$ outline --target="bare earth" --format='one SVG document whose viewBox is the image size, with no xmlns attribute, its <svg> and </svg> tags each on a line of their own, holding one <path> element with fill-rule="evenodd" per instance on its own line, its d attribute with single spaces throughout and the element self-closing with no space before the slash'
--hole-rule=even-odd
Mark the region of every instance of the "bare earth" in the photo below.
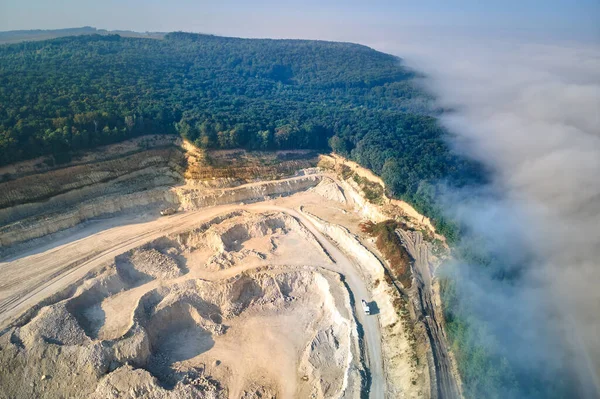
<svg viewBox="0 0 600 399">
<path fill-rule="evenodd" d="M 361 386 L 366 384 L 365 375 L 371 376 L 370 397 L 384 398 L 384 384 L 379 327 L 376 316 L 368 318 L 351 306 L 357 298 L 370 298 L 358 266 L 310 224 L 302 214 L 293 209 L 297 202 L 324 201 L 314 193 L 302 193 L 288 198 L 250 205 L 229 205 L 179 213 L 172 216 L 98 230 L 98 226 L 89 226 L 90 234 L 78 230 L 79 240 L 50 244 L 0 263 L 0 319 L 2 326 L 17 325 L 1 338 L 28 349 L 24 352 L 1 350 L 2 383 L 22 372 L 33 377 L 26 384 L 11 388 L 9 396 L 26 397 L 35 396 L 62 397 L 67 393 L 76 397 L 117 397 L 134 373 L 139 380 L 133 390 L 151 390 L 156 397 L 188 397 L 192 385 L 216 397 L 360 397 Z M 63 370 L 64 365 L 72 365 L 72 357 L 95 359 L 95 366 L 84 370 Z M 45 356 L 36 360 L 45 366 L 29 364 L 39 350 L 46 354 L 52 349 L 57 351 L 55 360 Z M 22 357 L 25 365 L 4 367 L 9 363 L 7 356 Z M 62 380 L 69 377 L 78 390 L 68 390 Z M 362 326 L 359 338 L 356 321 Z"/>
<path fill-rule="evenodd" d="M 238 193 L 265 190 L 261 181 L 222 190 L 219 195 L 205 196 L 192 185 L 177 187 L 181 211 L 168 217 L 158 217 L 156 211 L 123 213 L 42 239 L 34 249 L 21 250 L 0 264 L 0 398 L 143 398 L 373 398 L 434 398 L 424 349 L 416 347 L 406 321 L 402 322 L 392 286 L 385 282 L 383 261 L 367 237 L 360 237 L 359 223 L 367 219 L 382 220 L 377 208 L 364 202 L 348 183 L 338 181 L 335 175 L 319 173 L 313 177 L 298 176 L 267 183 L 274 193 L 281 187 L 300 187 L 294 195 L 206 207 L 223 196 L 236 200 Z M 365 315 L 359 305 L 362 298 L 374 305 L 375 315 Z M 431 276 L 423 273 L 425 289 L 430 290 Z M 427 268 L 427 257 L 417 266 Z"/>
</svg>

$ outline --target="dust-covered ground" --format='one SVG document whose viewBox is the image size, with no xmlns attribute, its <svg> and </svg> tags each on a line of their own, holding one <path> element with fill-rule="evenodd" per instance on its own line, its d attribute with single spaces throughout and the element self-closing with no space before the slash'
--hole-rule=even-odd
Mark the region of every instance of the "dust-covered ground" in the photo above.
<svg viewBox="0 0 600 399">
<path fill-rule="evenodd" d="M 280 212 L 254 213 L 239 211 L 221 215 L 192 230 L 159 238 L 119 255 L 98 273 L 82 282 L 69 298 L 44 306 L 29 320 L 2 336 L 0 359 L 2 366 L 1 386 L 8 397 L 217 397 L 358 397 L 363 375 L 356 330 L 348 292 L 339 274 L 326 269 L 333 262 L 313 235 L 290 215 Z"/>
<path fill-rule="evenodd" d="M 335 174 L 320 172 L 301 181 L 315 181 L 291 194 L 259 201 L 199 207 L 204 190 L 182 196 L 180 212 L 167 217 L 123 214 L 39 241 L 0 263 L 0 398 L 48 397 L 137 398 L 198 397 L 209 398 L 333 398 L 433 397 L 427 345 L 423 338 L 415 337 L 414 323 L 400 310 L 398 293 L 384 275 L 385 262 L 358 226 L 361 222 L 386 218 L 376 205 L 366 203 L 358 188 L 338 180 Z M 233 190 L 231 195 L 236 201 L 249 190 L 260 193 L 259 181 Z M 272 192 L 297 184 L 298 177 L 268 183 Z M 370 302 L 374 315 L 365 315 L 360 307 L 361 298 Z"/>
</svg>

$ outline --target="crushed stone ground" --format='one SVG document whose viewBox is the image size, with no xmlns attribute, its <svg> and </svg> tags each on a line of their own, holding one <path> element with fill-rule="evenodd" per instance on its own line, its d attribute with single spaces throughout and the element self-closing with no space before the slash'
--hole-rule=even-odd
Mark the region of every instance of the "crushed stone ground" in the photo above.
<svg viewBox="0 0 600 399">
<path fill-rule="evenodd" d="M 307 397 L 316 398 L 359 397 L 361 376 L 356 333 L 348 293 L 338 274 L 321 268 L 331 262 L 314 238 L 295 218 L 279 212 L 253 213 L 232 213 L 185 233 L 163 237 L 115 257 L 110 266 L 80 284 L 72 296 L 43 307 L 27 322 L 0 337 L 0 388 L 7 397 L 175 398 L 252 398 Z"/>
</svg>

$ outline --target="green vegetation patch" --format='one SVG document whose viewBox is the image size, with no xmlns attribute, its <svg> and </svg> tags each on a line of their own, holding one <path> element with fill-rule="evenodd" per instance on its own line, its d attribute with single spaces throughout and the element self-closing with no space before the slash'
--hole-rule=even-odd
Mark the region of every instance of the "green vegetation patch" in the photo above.
<svg viewBox="0 0 600 399">
<path fill-rule="evenodd" d="M 383 203 L 384 195 L 384 188 L 379 184 L 371 181 L 365 178 L 358 175 L 359 174 L 354 174 L 352 177 L 355 182 L 359 185 L 364 194 L 366 199 L 370 202 L 374 204 L 380 205 Z"/>
<path fill-rule="evenodd" d="M 412 275 L 411 268 L 412 258 L 403 245 L 395 230 L 399 228 L 408 228 L 399 222 L 392 220 L 388 220 L 378 223 L 374 223 L 370 221 L 361 224 L 361 230 L 376 238 L 376 245 L 378 249 L 390 265 L 390 272 L 393 278 L 401 282 L 404 288 L 409 289 L 412 285 Z"/>
<path fill-rule="evenodd" d="M 243 39 L 171 32 L 162 40 L 123 37 L 116 35 L 88 35 L 0 46 L 0 165 L 45 154 L 60 154 L 118 141 L 141 134 L 179 134 L 203 148 L 293 149 L 302 148 L 327 149 L 327 138 L 334 135 L 338 123 L 352 124 L 361 120 L 360 115 L 374 110 L 421 111 L 426 98 L 410 82 L 413 73 L 401 66 L 397 58 L 360 45 L 319 41 Z"/>
</svg>

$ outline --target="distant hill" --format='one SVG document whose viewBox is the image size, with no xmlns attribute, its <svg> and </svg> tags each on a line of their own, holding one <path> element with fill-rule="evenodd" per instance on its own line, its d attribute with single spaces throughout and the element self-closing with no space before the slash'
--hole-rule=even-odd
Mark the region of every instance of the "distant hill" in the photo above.
<svg viewBox="0 0 600 399">
<path fill-rule="evenodd" d="M 0 44 L 15 43 L 26 41 L 35 41 L 51 39 L 60 37 L 84 35 L 98 34 L 102 35 L 115 34 L 125 37 L 137 37 L 154 38 L 159 39 L 164 37 L 165 33 L 159 32 L 144 32 L 146 33 L 130 31 L 110 31 L 102 29 L 98 29 L 93 27 L 86 26 L 84 27 L 59 29 L 51 30 L 24 30 L 0 31 Z"/>
<path fill-rule="evenodd" d="M 178 32 L 166 34 L 162 40 L 93 33 L 93 28 L 84 28 L 83 35 L 0 45 L 0 165 L 52 154 L 57 162 L 68 162 L 72 153 L 146 134 L 178 134 L 202 148 L 244 148 L 253 150 L 300 149 L 333 150 L 358 162 L 381 176 L 394 194 L 410 201 L 435 219 L 439 215 L 432 207 L 431 197 L 436 193 L 428 182 L 441 180 L 459 186 L 480 180 L 481 171 L 477 165 L 453 153 L 445 141 L 445 131 L 438 125 L 431 98 L 419 88 L 414 79 L 418 74 L 404 67 L 401 59 L 358 44 L 307 40 L 244 39 Z M 451 233 L 444 230 L 441 218 L 437 228 L 451 238 Z"/>
</svg>

